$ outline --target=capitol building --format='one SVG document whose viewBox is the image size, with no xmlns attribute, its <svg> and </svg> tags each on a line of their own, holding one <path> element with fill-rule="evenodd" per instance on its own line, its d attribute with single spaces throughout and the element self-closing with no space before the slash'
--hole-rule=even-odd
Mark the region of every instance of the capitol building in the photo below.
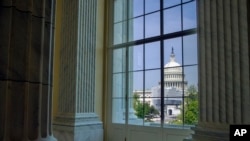
<svg viewBox="0 0 250 141">
<path fill-rule="evenodd" d="M 188 82 L 185 80 L 185 76 L 183 72 L 183 68 L 181 66 L 177 61 L 176 63 L 174 50 L 172 47 L 172 52 L 171 52 L 169 61 L 164 67 L 164 111 L 165 119 L 169 121 L 170 120 L 175 117 L 181 113 L 181 107 L 183 100 L 183 95 L 186 95 L 187 86 Z M 138 94 L 141 102 L 144 101 L 155 107 L 158 111 L 161 111 L 161 87 L 160 82 L 158 86 L 154 86 L 149 90 L 145 90 L 144 94 L 143 96 L 143 91 L 141 90 L 134 91 L 134 93 Z"/>
</svg>

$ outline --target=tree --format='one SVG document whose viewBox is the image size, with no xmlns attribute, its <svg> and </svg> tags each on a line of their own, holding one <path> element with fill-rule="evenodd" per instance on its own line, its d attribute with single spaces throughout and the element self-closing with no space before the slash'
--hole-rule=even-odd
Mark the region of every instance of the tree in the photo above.
<svg viewBox="0 0 250 141">
<path fill-rule="evenodd" d="M 198 121 L 198 91 L 196 87 L 192 85 L 192 86 L 189 87 L 187 91 L 189 93 L 187 93 L 188 95 L 188 99 L 187 97 L 184 105 L 184 124 L 196 124 Z"/>
<path fill-rule="evenodd" d="M 184 106 L 184 112 L 178 116 L 177 115 L 177 119 L 172 121 L 172 123 L 179 124 L 183 123 L 184 124 L 196 124 L 198 121 L 198 92 L 197 88 L 193 85 L 192 85 L 187 89 L 187 93 L 188 97 L 186 98 L 185 99 L 184 104 L 183 108 Z M 184 121 L 183 121 L 182 117 L 183 119 L 183 113 L 184 115 Z"/>
<path fill-rule="evenodd" d="M 146 119 L 151 120 L 154 116 L 159 114 L 159 111 L 158 110 L 153 107 L 155 106 L 150 106 L 150 104 L 148 103 L 144 103 L 139 100 L 139 95 L 135 93 L 133 97 L 133 107 L 136 113 L 134 114 L 139 118 L 148 118 Z"/>
</svg>

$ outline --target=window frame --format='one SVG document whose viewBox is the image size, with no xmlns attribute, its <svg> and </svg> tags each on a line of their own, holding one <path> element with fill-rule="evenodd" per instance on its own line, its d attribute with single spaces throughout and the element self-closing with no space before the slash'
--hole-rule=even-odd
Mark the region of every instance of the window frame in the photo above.
<svg viewBox="0 0 250 141">
<path fill-rule="evenodd" d="M 161 4 L 159 5 L 161 6 L 159 11 L 156 11 L 145 14 L 135 17 L 125 19 L 116 23 L 127 21 L 127 27 L 130 27 L 129 26 L 129 20 L 140 17 L 144 17 L 144 35 L 143 35 L 145 38 L 145 16 L 153 13 L 160 12 L 160 35 L 152 37 L 140 39 L 132 41 L 129 41 L 128 32 L 129 29 L 127 28 L 127 33 L 126 42 L 117 44 L 113 44 L 114 30 L 112 24 L 117 24 L 113 22 L 113 17 L 115 16 L 111 16 L 110 28 L 111 30 L 110 35 L 111 39 L 110 39 L 108 48 L 109 56 L 109 65 L 108 69 L 110 73 L 111 79 L 110 77 L 110 82 L 108 83 L 109 87 L 109 93 L 112 93 L 113 78 L 113 50 L 118 49 L 124 48 L 126 51 L 126 68 L 125 75 L 126 83 L 125 81 L 126 88 L 125 93 L 127 93 L 128 85 L 129 73 L 135 71 L 130 71 L 128 68 L 128 51 L 131 46 L 143 45 L 144 49 L 145 48 L 145 44 L 151 43 L 159 41 L 160 43 L 160 59 L 160 74 L 161 82 L 164 82 L 164 64 L 165 66 L 164 57 L 164 41 L 170 39 L 181 37 L 182 45 L 182 51 L 184 45 L 183 42 L 183 37 L 190 35 L 194 35 L 197 34 L 197 27 L 184 30 L 183 29 L 183 5 L 189 3 L 196 1 L 197 0 L 186 0 L 186 2 L 181 2 L 184 1 L 185 0 L 181 0 L 180 4 L 164 8 L 163 5 L 163 1 L 165 0 L 160 0 Z M 164 34 L 164 10 L 173 8 L 178 6 L 181 6 L 181 31 L 174 32 L 166 34 Z M 124 118 L 128 119 L 129 108 L 128 105 L 129 98 L 128 94 L 126 94 L 125 100 L 126 102 L 126 106 L 125 104 L 126 109 L 125 114 L 126 112 L 126 117 Z M 161 83 L 161 103 L 164 103 L 164 98 L 166 98 L 164 95 L 164 83 Z M 184 68 L 190 66 L 197 66 L 198 68 L 198 61 L 197 64 L 189 65 L 182 64 L 180 67 L 183 69 Z M 164 114 L 161 114 L 161 126 L 164 126 Z M 164 104 L 161 104 L 161 113 L 164 113 Z M 144 65 L 144 68 L 141 70 L 145 72 L 146 70 Z M 184 104 L 184 99 L 185 97 L 183 94 L 182 100 L 183 98 L 183 102 Z M 183 50 L 182 53 L 182 59 L 184 59 L 183 52 Z M 126 119 L 125 124 L 129 124 L 127 120 Z M 145 83 L 145 74 L 143 79 Z M 112 94 L 111 95 L 111 101 L 112 103 Z M 145 57 L 143 60 L 145 64 Z M 143 90 L 145 94 L 145 87 Z M 111 118 L 111 123 L 113 123 L 112 120 Z M 112 104 L 111 103 L 111 108 L 112 108 Z M 112 111 L 111 109 L 111 113 L 112 115 Z M 184 120 L 184 116 L 183 114 L 183 118 Z M 113 4 L 111 7 L 114 6 Z M 128 7 L 129 3 L 127 6 Z"/>
</svg>

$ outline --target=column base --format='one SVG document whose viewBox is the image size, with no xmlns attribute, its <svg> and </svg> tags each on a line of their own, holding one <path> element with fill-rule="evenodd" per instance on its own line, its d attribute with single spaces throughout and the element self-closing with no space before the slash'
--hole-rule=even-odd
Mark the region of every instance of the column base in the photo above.
<svg viewBox="0 0 250 141">
<path fill-rule="evenodd" d="M 225 130 L 221 130 L 210 128 L 201 127 L 197 126 L 199 127 L 194 127 L 193 129 L 195 133 L 192 135 L 192 139 L 190 140 L 195 141 L 229 141 L 229 129 L 227 130 L 223 129 Z"/>
<path fill-rule="evenodd" d="M 76 116 L 75 117 L 75 118 L 67 116 L 64 116 L 64 117 L 61 115 L 56 118 L 54 123 L 53 124 L 53 133 L 56 138 L 60 141 L 103 141 L 103 127 L 102 122 L 98 119 L 97 115 L 93 114 L 81 114 Z"/>
</svg>

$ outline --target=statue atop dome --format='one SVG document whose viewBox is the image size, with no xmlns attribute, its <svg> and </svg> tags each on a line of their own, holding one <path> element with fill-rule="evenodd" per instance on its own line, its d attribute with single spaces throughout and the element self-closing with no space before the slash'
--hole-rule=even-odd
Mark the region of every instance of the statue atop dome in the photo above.
<svg viewBox="0 0 250 141">
<path fill-rule="evenodd" d="M 175 61 L 175 56 L 173 47 L 172 46 L 172 51 L 170 56 L 170 60 L 171 62 Z"/>
</svg>

